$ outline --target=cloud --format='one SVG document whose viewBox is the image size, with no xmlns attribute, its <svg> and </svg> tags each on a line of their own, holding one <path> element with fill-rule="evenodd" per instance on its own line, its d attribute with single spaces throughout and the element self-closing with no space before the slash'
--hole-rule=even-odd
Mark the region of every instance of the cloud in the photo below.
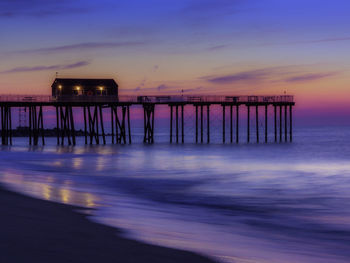
<svg viewBox="0 0 350 263">
<path fill-rule="evenodd" d="M 199 78 L 213 84 L 223 84 L 246 83 L 252 83 L 268 81 L 271 82 L 307 82 L 314 81 L 336 75 L 339 72 L 323 72 L 305 73 L 305 66 L 282 66 L 280 67 L 272 67 L 252 70 L 229 74 L 217 76 L 206 76 Z"/>
<path fill-rule="evenodd" d="M 294 45 L 303 44 L 314 44 L 332 42 L 337 42 L 350 41 L 350 37 L 336 37 L 332 38 L 327 38 L 312 40 L 294 41 L 289 42 L 273 43 L 267 43 L 259 45 L 261 46 L 266 46 L 283 45 L 291 45 L 296 44 Z"/>
<path fill-rule="evenodd" d="M 52 47 L 35 49 L 23 50 L 15 52 L 16 53 L 53 53 L 65 52 L 74 51 L 89 50 L 113 48 L 122 48 L 127 47 L 144 45 L 146 43 L 142 42 L 135 42 L 129 41 L 131 42 L 125 41 L 127 42 L 90 42 L 82 43 Z"/>
<path fill-rule="evenodd" d="M 327 38 L 315 40 L 308 41 L 304 41 L 304 43 L 315 43 L 330 42 L 345 41 L 350 41 L 350 37 L 340 37 L 338 38 Z"/>
<path fill-rule="evenodd" d="M 2 71 L 0 73 L 1 74 L 17 73 L 26 72 L 45 71 L 50 70 L 63 70 L 77 68 L 86 66 L 90 64 L 89 62 L 85 61 L 80 61 L 75 63 L 69 64 L 60 64 L 47 66 L 43 66 L 25 67 L 27 66 L 20 67 L 16 67 L 8 70 Z"/>
<path fill-rule="evenodd" d="M 226 84 L 238 82 L 253 82 L 260 81 L 267 78 L 272 75 L 273 75 L 276 70 L 275 68 L 266 68 L 264 69 L 259 69 L 255 70 L 247 71 L 219 76 L 209 76 L 201 77 L 201 79 L 205 79 L 207 81 L 211 83 L 218 84 Z"/>
<path fill-rule="evenodd" d="M 159 85 L 156 89 L 159 91 L 162 91 L 171 89 L 172 88 L 164 84 L 161 84 L 163 85 Z"/>
<path fill-rule="evenodd" d="M 224 49 L 230 46 L 231 45 L 225 44 L 221 44 L 223 45 L 218 45 L 212 46 L 206 49 L 208 51 L 214 51 Z"/>
<path fill-rule="evenodd" d="M 306 82 L 319 80 L 324 78 L 331 77 L 339 73 L 333 72 L 329 72 L 327 73 L 316 73 L 306 74 L 295 76 L 288 78 L 285 79 L 285 82 Z"/>
</svg>

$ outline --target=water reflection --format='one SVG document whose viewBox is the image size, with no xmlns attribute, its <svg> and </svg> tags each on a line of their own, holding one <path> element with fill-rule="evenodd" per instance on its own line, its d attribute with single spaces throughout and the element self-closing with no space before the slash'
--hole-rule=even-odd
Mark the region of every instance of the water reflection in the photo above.
<svg viewBox="0 0 350 263">
<path fill-rule="evenodd" d="M 59 202 L 72 205 L 83 207 L 93 208 L 98 206 L 99 198 L 95 195 L 91 193 L 72 190 L 74 186 L 72 181 L 65 181 L 62 185 L 56 184 L 54 179 L 52 176 L 48 176 L 46 182 L 35 182 L 30 180 L 25 176 L 21 174 L 10 172 L 4 172 L 1 176 L 1 182 L 5 184 L 5 186 L 16 191 L 23 192 L 32 196 L 35 197 L 50 201 Z"/>
<path fill-rule="evenodd" d="M 349 262 L 350 258 L 350 182 L 349 147 L 344 150 L 344 141 L 325 144 L 307 136 L 305 142 L 288 145 L 158 145 L 151 146 L 135 145 L 124 147 L 118 145 L 110 146 L 44 147 L 43 152 L 34 151 L 28 154 L 26 147 L 6 149 L 0 153 L 0 163 L 6 172 L 0 175 L 0 180 L 10 186 L 44 199 L 88 207 L 99 207 L 96 220 L 127 229 L 132 237 L 158 244 L 193 250 L 208 254 L 229 262 L 308 262 Z"/>
</svg>

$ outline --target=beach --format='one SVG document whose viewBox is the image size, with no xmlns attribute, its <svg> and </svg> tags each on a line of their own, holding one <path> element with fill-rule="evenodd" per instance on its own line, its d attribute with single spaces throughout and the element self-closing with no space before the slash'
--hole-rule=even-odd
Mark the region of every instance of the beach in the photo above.
<svg viewBox="0 0 350 263">
<path fill-rule="evenodd" d="M 118 229 L 89 221 L 86 214 L 78 212 L 81 208 L 37 199 L 12 192 L 0 187 L 0 262 L 8 263 L 17 262 L 100 262 L 202 262 L 206 263 L 214 262 L 205 257 L 189 252 L 147 244 L 121 237 Z"/>
</svg>

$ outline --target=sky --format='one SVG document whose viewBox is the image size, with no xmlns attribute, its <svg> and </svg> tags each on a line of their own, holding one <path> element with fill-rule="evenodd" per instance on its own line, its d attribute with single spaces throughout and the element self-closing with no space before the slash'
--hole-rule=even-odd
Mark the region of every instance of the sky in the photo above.
<svg viewBox="0 0 350 263">
<path fill-rule="evenodd" d="M 294 95 L 300 115 L 321 120 L 324 114 L 330 121 L 336 116 L 342 122 L 347 122 L 350 112 L 350 91 L 348 87 L 350 80 L 350 19 L 349 15 L 350 1 L 344 0 L 190 0 L 117 0 L 0 0 L 0 94 L 50 94 L 50 86 L 56 75 L 67 77 L 113 78 L 118 82 L 121 94 L 178 94 L 182 92 L 189 94 L 269 95 L 286 93 Z"/>
</svg>

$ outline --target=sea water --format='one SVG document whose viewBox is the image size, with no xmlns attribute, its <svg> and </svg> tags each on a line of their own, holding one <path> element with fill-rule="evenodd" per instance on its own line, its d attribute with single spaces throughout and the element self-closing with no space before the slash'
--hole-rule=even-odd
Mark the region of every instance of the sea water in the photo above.
<svg viewBox="0 0 350 263">
<path fill-rule="evenodd" d="M 130 145 L 83 146 L 83 138 L 78 138 L 78 147 L 57 147 L 55 138 L 46 139 L 46 146 L 28 147 L 28 138 L 14 138 L 15 147 L 2 146 L 0 153 L 0 182 L 11 189 L 47 200 L 95 208 L 90 214 L 90 219 L 123 229 L 124 236 L 155 244 L 194 251 L 217 259 L 223 262 L 350 262 L 350 127 L 295 127 L 293 143 L 246 143 L 221 145 L 218 141 L 212 144 L 169 144 L 166 130 L 157 143 L 151 146 L 138 143 Z M 273 140 L 273 134 L 269 134 L 269 141 Z"/>
</svg>

